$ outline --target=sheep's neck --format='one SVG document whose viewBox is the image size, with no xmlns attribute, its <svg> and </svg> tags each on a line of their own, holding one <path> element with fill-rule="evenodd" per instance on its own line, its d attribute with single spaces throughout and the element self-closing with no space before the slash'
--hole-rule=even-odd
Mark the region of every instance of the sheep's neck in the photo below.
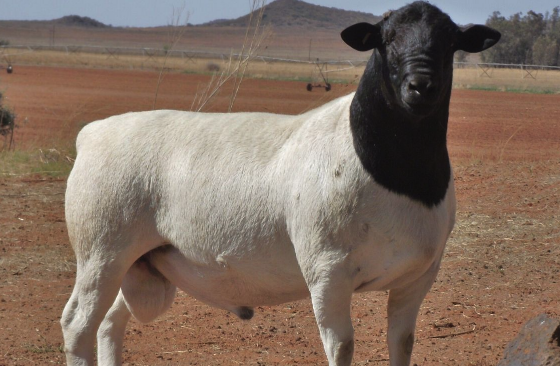
<svg viewBox="0 0 560 366">
<path fill-rule="evenodd" d="M 404 195 L 429 207 L 439 204 L 445 197 L 449 183 L 451 171 L 446 142 L 447 127 L 449 111 L 450 87 L 448 95 L 434 113 L 421 119 L 415 119 L 400 112 L 387 101 L 387 88 L 383 89 L 383 79 L 380 70 L 376 70 L 375 62 L 371 60 L 361 81 L 351 106 L 350 121 L 355 149 L 364 167 L 378 183 L 393 192 Z"/>
</svg>

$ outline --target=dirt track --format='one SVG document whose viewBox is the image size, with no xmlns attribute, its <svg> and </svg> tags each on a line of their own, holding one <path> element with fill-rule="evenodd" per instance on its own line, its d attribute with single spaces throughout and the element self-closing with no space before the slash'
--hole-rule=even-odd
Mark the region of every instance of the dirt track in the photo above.
<svg viewBox="0 0 560 366">
<path fill-rule="evenodd" d="M 413 362 L 419 365 L 495 365 L 508 341 L 514 337 L 523 323 L 543 311 L 560 319 L 560 284 L 560 95 L 535 95 L 457 90 L 453 93 L 449 135 L 449 145 L 455 169 L 459 211 L 457 224 L 448 246 L 442 269 L 420 312 Z M 62 309 L 71 291 L 75 268 L 65 229 L 63 206 L 65 181 L 25 176 L 0 180 L 0 365 L 32 365 L 63 364 L 61 331 L 58 323 Z M 309 300 L 257 310 L 254 320 L 245 323 L 225 312 L 213 309 L 181 293 L 170 311 L 151 325 L 130 322 L 125 342 L 125 364 L 133 365 L 326 365 Z M 1 76 L 0 83 L 9 103 L 26 123 L 17 132 L 16 139 L 20 148 L 54 147 L 71 144 L 77 130 L 89 121 L 121 112 L 152 109 L 157 77 L 156 73 L 53 68 L 18 67 L 13 74 Z M 299 113 L 352 90 L 354 86 L 336 85 L 331 93 L 320 91 L 306 92 L 304 83 L 248 80 L 243 85 L 235 110 L 267 111 L 281 113 Z M 353 316 L 356 333 L 355 365 L 388 365 L 385 341 L 385 292 L 354 296 Z M 190 109 L 192 96 L 207 77 L 189 75 L 167 75 L 159 93 L 157 108 Z M 211 110 L 223 111 L 228 100 L 224 96 L 213 104 Z"/>
</svg>

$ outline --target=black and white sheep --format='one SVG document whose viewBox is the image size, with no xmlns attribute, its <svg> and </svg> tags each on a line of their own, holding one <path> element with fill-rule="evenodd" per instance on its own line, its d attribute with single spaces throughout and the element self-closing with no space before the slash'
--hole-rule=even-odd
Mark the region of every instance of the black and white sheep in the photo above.
<svg viewBox="0 0 560 366">
<path fill-rule="evenodd" d="M 358 23 L 342 32 L 343 40 L 358 51 L 374 50 L 357 91 L 304 114 L 292 116 L 257 113 L 213 114 L 167 111 L 131 113 L 92 123 L 81 131 L 77 140 L 78 155 L 66 191 L 66 217 L 70 239 L 78 260 L 76 283 L 61 319 L 68 365 L 93 365 L 96 336 L 99 365 L 120 365 L 124 331 L 131 314 L 144 323 L 151 321 L 171 306 L 177 287 L 205 303 L 236 313 L 242 320 L 252 318 L 254 306 L 281 304 L 310 296 L 329 365 L 350 366 L 354 347 L 350 307 L 353 292 L 388 290 L 388 342 L 391 366 L 410 365 L 417 312 L 439 269 L 445 244 L 454 224 L 455 202 L 453 178 L 445 142 L 452 82 L 453 53 L 458 50 L 479 52 L 497 43 L 501 34 L 480 24 L 461 31 L 446 14 L 426 2 L 416 2 L 391 13 L 377 25 Z"/>
</svg>

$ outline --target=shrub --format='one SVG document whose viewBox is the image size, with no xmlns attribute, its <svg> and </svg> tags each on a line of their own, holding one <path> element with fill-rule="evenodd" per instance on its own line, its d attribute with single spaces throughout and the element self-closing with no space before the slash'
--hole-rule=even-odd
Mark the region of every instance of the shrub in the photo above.
<svg viewBox="0 0 560 366">
<path fill-rule="evenodd" d="M 5 136 L 9 134 L 12 129 L 14 128 L 15 122 L 15 115 L 11 110 L 4 106 L 0 106 L 0 135 L 1 135 Z"/>
<path fill-rule="evenodd" d="M 15 127 L 15 123 L 16 115 L 12 110 L 7 107 L 3 105 L 3 96 L 0 92 L 0 136 L 4 136 L 4 149 L 6 146 L 9 138 L 9 144 L 8 148 L 11 148 L 13 133 Z"/>
<path fill-rule="evenodd" d="M 207 70 L 211 72 L 216 72 L 220 71 L 220 66 L 218 64 L 211 62 L 207 64 Z"/>
</svg>

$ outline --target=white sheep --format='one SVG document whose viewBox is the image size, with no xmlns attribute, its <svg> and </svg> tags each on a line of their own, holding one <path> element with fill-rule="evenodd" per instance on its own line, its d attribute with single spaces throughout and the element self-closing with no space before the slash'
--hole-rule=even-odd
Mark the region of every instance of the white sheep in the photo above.
<svg viewBox="0 0 560 366">
<path fill-rule="evenodd" d="M 177 287 L 203 302 L 233 312 L 243 319 L 251 319 L 254 306 L 274 305 L 310 296 L 329 366 L 350 366 L 354 346 L 350 307 L 353 292 L 390 290 L 388 309 L 388 341 L 391 366 L 410 365 L 417 311 L 435 278 L 455 216 L 455 191 L 445 143 L 451 86 L 453 51 L 460 49 L 475 53 L 496 44 L 500 33 L 479 25 L 462 31 L 440 10 L 420 1 L 394 12 L 377 25 L 360 23 L 342 32 L 343 40 L 358 50 L 375 50 L 356 93 L 338 99 L 302 115 L 290 116 L 259 113 L 214 114 L 168 111 L 131 113 L 92 123 L 81 131 L 77 140 L 77 159 L 67 184 L 66 217 L 70 239 L 77 258 L 76 284 L 61 318 L 68 365 L 93 365 L 96 335 L 99 365 L 120 365 L 125 328 L 131 314 L 144 323 L 153 320 L 171 305 Z"/>
</svg>

